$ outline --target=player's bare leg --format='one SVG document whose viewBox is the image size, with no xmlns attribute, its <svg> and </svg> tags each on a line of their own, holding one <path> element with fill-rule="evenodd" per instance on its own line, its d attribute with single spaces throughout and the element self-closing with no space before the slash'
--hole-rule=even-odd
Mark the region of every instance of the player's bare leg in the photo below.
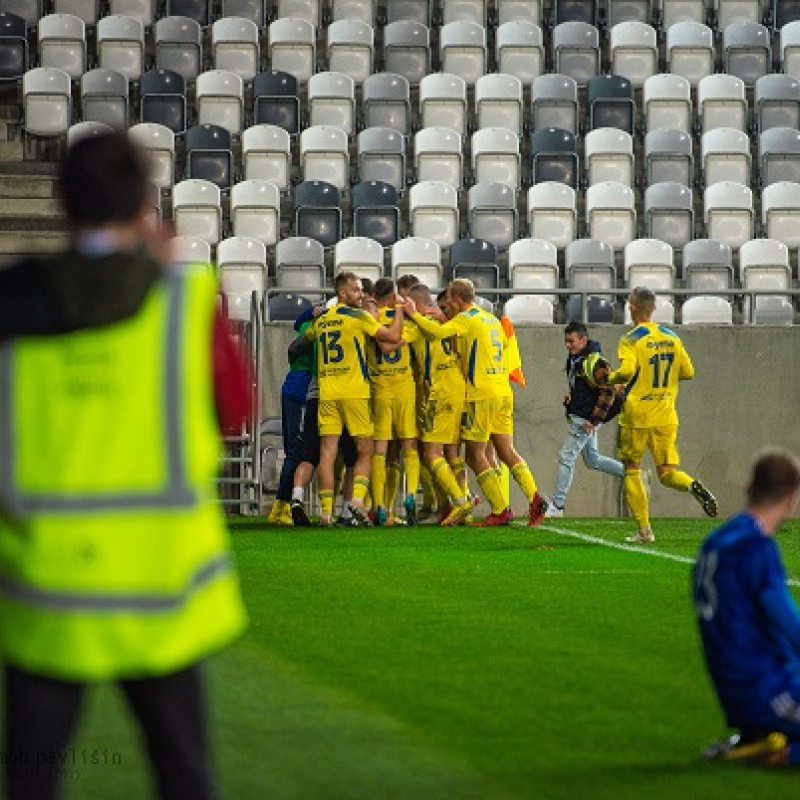
<svg viewBox="0 0 800 800">
<path fill-rule="evenodd" d="M 529 525 L 535 526 L 541 523 L 544 518 L 547 508 L 547 502 L 538 491 L 536 482 L 527 464 L 515 449 L 512 436 L 508 434 L 492 434 L 492 441 L 498 458 L 509 470 L 513 478 L 527 499 L 529 506 Z"/>
</svg>

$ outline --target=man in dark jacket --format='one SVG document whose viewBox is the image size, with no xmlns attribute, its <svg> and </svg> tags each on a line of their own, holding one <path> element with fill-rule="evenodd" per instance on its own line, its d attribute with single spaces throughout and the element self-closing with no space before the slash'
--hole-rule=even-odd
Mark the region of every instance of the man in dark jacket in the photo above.
<svg viewBox="0 0 800 800">
<path fill-rule="evenodd" d="M 569 394 L 563 399 L 569 426 L 569 430 L 558 457 L 559 467 L 556 487 L 547 513 L 548 517 L 562 517 L 567 494 L 572 483 L 574 467 L 578 457 L 581 453 L 586 466 L 620 478 L 624 478 L 624 468 L 621 462 L 599 454 L 597 443 L 597 431 L 602 423 L 613 418 L 620 410 L 621 400 L 605 379 L 609 370 L 609 363 L 599 355 L 601 350 L 599 343 L 590 339 L 586 325 L 580 322 L 570 322 L 565 329 L 565 345 L 569 354 L 565 365 L 569 386 Z"/>
</svg>

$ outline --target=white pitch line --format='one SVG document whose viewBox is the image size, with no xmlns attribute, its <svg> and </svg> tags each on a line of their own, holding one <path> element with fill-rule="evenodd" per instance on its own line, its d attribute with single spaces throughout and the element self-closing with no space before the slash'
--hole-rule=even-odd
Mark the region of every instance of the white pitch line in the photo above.
<svg viewBox="0 0 800 800">
<path fill-rule="evenodd" d="M 694 558 L 658 550 L 653 548 L 611 541 L 578 531 L 546 525 L 542 525 L 541 529 L 564 536 L 580 539 L 587 542 L 617 549 L 653 556 L 688 564 L 694 564 Z M 800 580 L 794 579 L 789 579 L 788 584 L 795 587 L 800 587 Z"/>
</svg>

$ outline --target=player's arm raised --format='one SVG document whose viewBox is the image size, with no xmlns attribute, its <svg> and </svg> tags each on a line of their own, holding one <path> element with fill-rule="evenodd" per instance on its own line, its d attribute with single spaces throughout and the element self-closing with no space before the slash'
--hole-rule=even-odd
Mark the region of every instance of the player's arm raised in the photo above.
<svg viewBox="0 0 800 800">
<path fill-rule="evenodd" d="M 411 298 L 407 298 L 403 306 L 405 314 L 418 325 L 423 334 L 429 339 L 446 339 L 458 335 L 463 332 L 457 316 L 449 321 L 444 323 L 440 323 L 430 319 L 425 316 L 416 309 L 416 305 Z"/>
<path fill-rule="evenodd" d="M 396 312 L 389 326 L 382 326 L 374 333 L 374 337 L 379 347 L 383 353 L 389 353 L 393 352 L 403 345 L 404 341 L 402 336 L 404 316 L 401 310 L 402 306 L 399 303 L 396 308 Z"/>
</svg>

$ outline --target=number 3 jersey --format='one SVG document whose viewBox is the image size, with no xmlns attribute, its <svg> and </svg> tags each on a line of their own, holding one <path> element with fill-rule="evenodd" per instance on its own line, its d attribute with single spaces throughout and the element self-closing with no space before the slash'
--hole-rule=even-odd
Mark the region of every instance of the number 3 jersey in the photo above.
<svg viewBox="0 0 800 800">
<path fill-rule="evenodd" d="M 342 304 L 338 304 L 318 315 L 305 337 L 317 340 L 317 363 L 320 401 L 369 398 L 371 394 L 367 358 L 368 337 L 372 338 L 382 325 L 365 311 Z"/>
<path fill-rule="evenodd" d="M 620 339 L 618 350 L 620 366 L 609 378 L 612 383 L 627 381 L 625 392 L 627 399 L 620 418 L 620 425 L 637 428 L 675 426 L 679 424 L 676 409 L 679 381 L 694 378 L 694 367 L 678 335 L 668 327 L 657 323 L 640 323 Z"/>
</svg>

